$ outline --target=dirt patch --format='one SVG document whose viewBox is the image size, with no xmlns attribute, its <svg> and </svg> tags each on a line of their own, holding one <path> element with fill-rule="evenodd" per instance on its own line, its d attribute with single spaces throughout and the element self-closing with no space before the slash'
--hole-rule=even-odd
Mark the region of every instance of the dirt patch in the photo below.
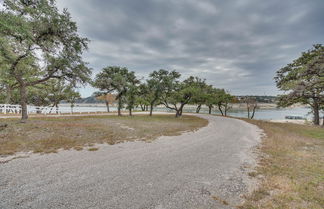
<svg viewBox="0 0 324 209">
<path fill-rule="evenodd" d="M 121 117 L 113 116 L 90 116 L 74 117 L 44 118 L 31 118 L 26 124 L 20 123 L 18 119 L 1 119 L 8 125 L 5 130 L 0 131 L 0 156 L 9 155 L 19 152 L 26 151 L 40 152 L 41 153 L 55 152 L 59 149 L 69 149 L 73 148 L 77 150 L 82 150 L 84 146 L 90 146 L 96 143 L 103 143 L 114 144 L 126 141 L 132 141 L 136 140 L 149 141 L 153 140 L 162 135 L 167 136 L 178 135 L 186 131 L 194 131 L 208 124 L 207 120 L 193 116 L 184 116 L 180 118 L 176 118 L 172 115 L 157 115 L 152 117 L 140 115 L 131 117 L 125 116 Z"/>
</svg>

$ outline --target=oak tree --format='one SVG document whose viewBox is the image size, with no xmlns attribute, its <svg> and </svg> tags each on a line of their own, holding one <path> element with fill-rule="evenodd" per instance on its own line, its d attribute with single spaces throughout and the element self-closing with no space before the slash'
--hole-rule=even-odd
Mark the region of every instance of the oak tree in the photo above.
<svg viewBox="0 0 324 209">
<path fill-rule="evenodd" d="M 81 56 L 83 52 L 87 47 L 88 39 L 81 37 L 77 32 L 77 28 L 76 23 L 72 21 L 69 13 L 65 8 L 61 13 L 57 8 L 55 0 L 22 1 L 12 0 L 4 0 L 4 8 L 0 13 L 0 57 L 6 65 L 6 70 L 15 81 L 18 86 L 20 94 L 20 101 L 22 109 L 22 122 L 26 121 L 28 117 L 27 110 L 27 91 L 28 87 L 43 83 L 54 78 L 65 79 L 75 83 L 79 82 L 83 83 L 87 81 L 92 71 L 86 65 Z"/>
<path fill-rule="evenodd" d="M 286 107 L 297 103 L 308 104 L 312 109 L 314 120 L 314 124 L 319 126 L 320 120 L 320 115 L 319 113 L 324 104 L 324 45 L 318 44 L 313 46 L 313 48 L 307 51 L 302 53 L 302 55 L 291 63 L 282 68 L 278 70 L 275 78 L 277 86 L 280 90 L 285 91 L 286 94 L 280 96 L 278 105 L 282 107 Z"/>
</svg>

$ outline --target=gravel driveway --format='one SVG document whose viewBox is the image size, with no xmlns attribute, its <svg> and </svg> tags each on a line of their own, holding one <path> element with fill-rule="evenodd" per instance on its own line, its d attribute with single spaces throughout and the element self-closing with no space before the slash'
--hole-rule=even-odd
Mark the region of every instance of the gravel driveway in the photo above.
<svg viewBox="0 0 324 209">
<path fill-rule="evenodd" d="M 209 125 L 195 132 L 185 133 L 180 136 L 162 137 L 151 143 L 139 142 L 130 142 L 114 145 L 100 145 L 99 151 L 62 151 L 56 154 L 34 154 L 27 158 L 16 159 L 4 164 L 0 164 L 0 209 L 35 208 L 43 209 L 48 208 L 79 209 L 83 208 L 142 209 L 146 208 L 165 209 L 190 209 L 219 208 L 231 208 L 240 202 L 240 195 L 248 191 L 254 182 L 249 179 L 247 174 L 255 164 L 255 155 L 252 148 L 259 143 L 261 131 L 257 127 L 242 121 L 234 119 L 204 115 L 200 115 L 209 120 Z"/>
</svg>

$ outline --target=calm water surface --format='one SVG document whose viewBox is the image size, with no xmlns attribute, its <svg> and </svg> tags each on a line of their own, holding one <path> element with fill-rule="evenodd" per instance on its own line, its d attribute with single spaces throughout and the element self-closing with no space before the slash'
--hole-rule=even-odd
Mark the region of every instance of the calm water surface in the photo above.
<svg viewBox="0 0 324 209">
<path fill-rule="evenodd" d="M 310 114 L 311 110 L 310 108 L 302 107 L 297 107 L 295 108 L 291 108 L 269 109 L 258 109 L 255 114 L 255 119 L 272 120 L 281 120 L 285 119 L 285 116 L 301 116 L 305 118 L 310 119 L 312 118 L 312 114 Z M 73 110 L 75 111 L 73 112 L 105 112 L 107 107 L 103 106 L 96 106 L 92 105 L 94 106 L 75 106 Z M 232 110 L 228 112 L 228 115 L 236 117 L 247 117 L 247 112 L 243 110 Z M 68 104 L 62 104 L 64 105 L 60 105 L 60 112 L 64 113 L 68 113 L 72 110 L 71 109 Z M 169 112 L 171 111 L 165 108 L 158 107 L 154 109 L 157 111 Z M 187 112 L 195 112 L 195 108 L 185 108 L 186 113 Z M 214 108 L 213 113 L 214 114 L 220 114 L 220 112 L 215 109 Z M 110 110 L 113 111 L 117 111 L 116 107 L 111 107 Z M 207 110 L 203 109 L 202 108 L 201 112 L 207 112 Z"/>
</svg>

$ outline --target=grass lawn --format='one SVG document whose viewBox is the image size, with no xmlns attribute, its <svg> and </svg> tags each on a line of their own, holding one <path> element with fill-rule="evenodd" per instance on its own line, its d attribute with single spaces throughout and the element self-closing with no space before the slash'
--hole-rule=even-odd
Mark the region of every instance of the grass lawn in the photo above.
<svg viewBox="0 0 324 209">
<path fill-rule="evenodd" d="M 208 121 L 204 119 L 192 116 L 184 116 L 180 118 L 175 118 L 174 115 L 156 115 L 152 117 L 141 115 L 137 115 L 132 117 L 126 116 L 121 117 L 115 116 L 99 116 L 61 117 L 57 118 L 51 117 L 43 118 L 30 118 L 26 124 L 20 123 L 18 119 L 2 119 L 0 122 L 8 124 L 8 127 L 0 131 L 0 156 L 13 154 L 17 152 L 24 151 L 43 152 L 41 153 L 56 152 L 59 148 L 82 150 L 84 146 L 91 146 L 96 143 L 103 143 L 114 144 L 126 141 L 132 141 L 136 140 L 149 141 L 153 140 L 162 135 L 178 135 L 186 131 L 193 131 L 207 125 Z M 95 151 L 94 147 L 88 151 Z"/>
<path fill-rule="evenodd" d="M 263 140 L 261 150 L 264 155 L 261 159 L 259 166 L 255 173 L 251 173 L 251 176 L 256 176 L 261 177 L 260 187 L 254 192 L 250 196 L 246 197 L 247 201 L 241 208 L 247 208 L 251 209 L 256 208 L 295 208 L 308 208 L 315 209 L 324 208 L 324 128 L 311 126 L 282 123 L 275 123 L 253 120 L 245 120 L 248 122 L 255 124 L 264 130 L 267 136 Z"/>
</svg>

